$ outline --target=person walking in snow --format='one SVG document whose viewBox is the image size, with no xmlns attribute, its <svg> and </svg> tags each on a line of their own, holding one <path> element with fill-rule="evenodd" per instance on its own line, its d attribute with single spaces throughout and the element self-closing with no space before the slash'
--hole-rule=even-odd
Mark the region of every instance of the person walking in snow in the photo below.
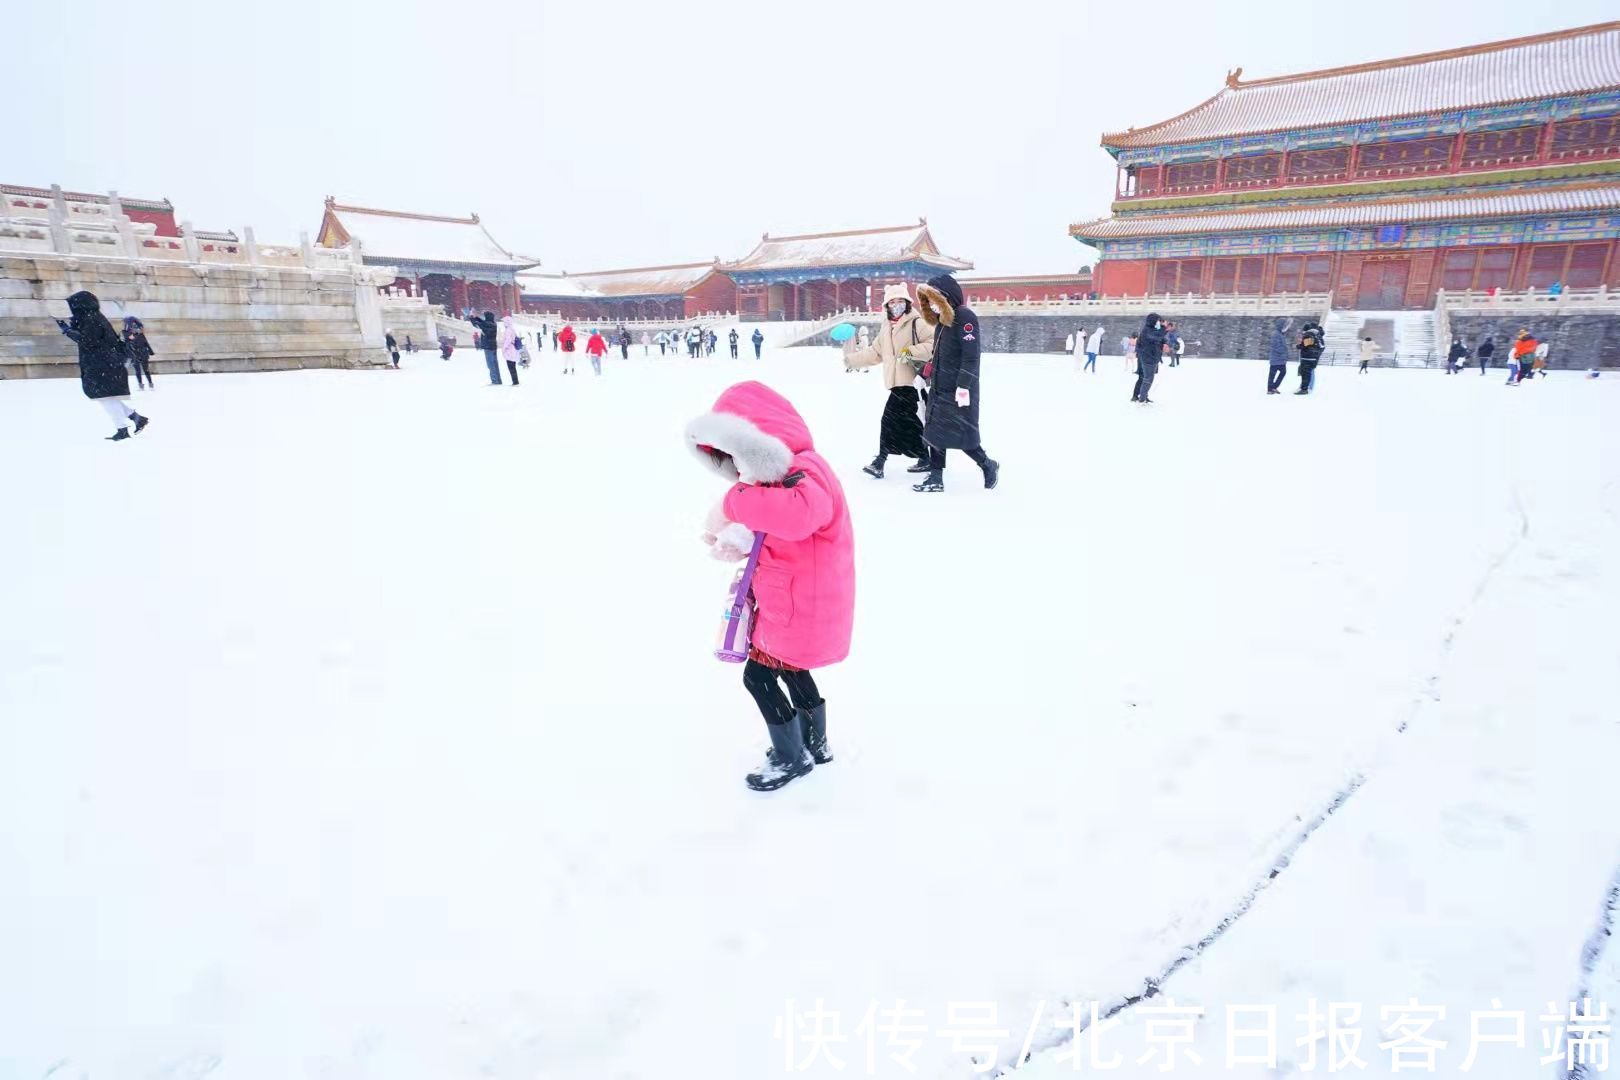
<svg viewBox="0 0 1620 1080">
<path fill-rule="evenodd" d="M 1536 347 L 1531 366 L 1531 377 L 1538 375 L 1545 379 L 1550 349 L 1550 343 L 1546 341 L 1540 341 Z"/>
<path fill-rule="evenodd" d="M 1122 338 L 1122 357 L 1125 361 L 1125 370 L 1129 371 L 1136 352 L 1137 334 L 1131 334 Z"/>
<path fill-rule="evenodd" d="M 931 455 L 924 441 L 916 382 L 923 366 L 932 358 L 934 333 L 915 308 L 905 283 L 886 285 L 882 303 L 887 325 L 879 327 L 870 346 L 846 347 L 845 367 L 851 370 L 881 365 L 884 385 L 888 392 L 880 421 L 879 448 L 875 459 L 862 470 L 877 479 L 883 479 L 887 456 L 894 454 L 916 459 L 907 472 L 924 473 L 931 470 Z"/>
<path fill-rule="evenodd" d="M 740 336 L 736 327 L 732 327 L 729 331 L 728 336 L 730 355 L 732 359 L 739 359 L 739 346 Z"/>
<path fill-rule="evenodd" d="M 400 357 L 398 344 L 391 331 L 391 330 L 385 332 L 385 346 L 391 358 L 391 364 L 394 369 L 399 369 L 399 365 Z"/>
<path fill-rule="evenodd" d="M 1323 351 L 1325 332 L 1319 324 L 1313 320 L 1306 323 L 1302 330 L 1298 345 L 1300 386 L 1295 395 L 1308 395 L 1313 391 L 1315 370 Z"/>
<path fill-rule="evenodd" d="M 718 343 L 718 333 L 711 327 L 707 333 L 707 355 L 712 357 L 717 349 Z"/>
<path fill-rule="evenodd" d="M 574 373 L 574 354 L 576 350 L 577 336 L 571 325 L 565 325 L 555 335 L 556 347 L 563 357 L 563 373 L 568 374 Z"/>
<path fill-rule="evenodd" d="M 510 374 L 511 385 L 515 387 L 519 385 L 518 364 L 520 353 L 518 346 L 518 337 L 512 316 L 506 315 L 501 319 L 498 330 L 499 350 Z"/>
<path fill-rule="evenodd" d="M 1269 368 L 1266 394 L 1271 395 L 1280 394 L 1280 388 L 1286 377 L 1290 348 L 1285 336 L 1288 320 L 1277 317 L 1274 321 L 1274 329 L 1268 343 L 1268 358 Z"/>
<path fill-rule="evenodd" d="M 1530 373 L 1535 351 L 1538 343 L 1528 329 L 1524 328 L 1519 331 L 1510 355 L 1509 385 L 1518 385 Z"/>
<path fill-rule="evenodd" d="M 812 672 L 847 659 L 852 635 L 855 585 L 854 536 L 845 495 L 834 470 L 815 450 L 813 436 L 789 400 L 759 382 L 742 382 L 723 391 L 711 410 L 688 423 L 684 440 L 700 462 L 730 483 L 729 490 L 705 521 L 704 538 L 716 558 L 732 562 L 746 558 L 758 533 L 764 537 L 753 581 L 754 623 L 743 682 L 765 721 L 771 744 L 761 767 L 747 775 L 746 784 L 755 791 L 772 791 L 834 760 L 827 736 L 827 707 Z"/>
<path fill-rule="evenodd" d="M 1488 335 L 1477 345 L 1476 356 L 1481 376 L 1485 375 L 1489 363 L 1493 357 L 1495 348 L 1493 336 Z"/>
<path fill-rule="evenodd" d="M 643 346 L 643 354 L 645 358 L 650 356 L 651 335 L 645 329 L 641 337 L 641 342 Z"/>
<path fill-rule="evenodd" d="M 912 488 L 918 492 L 943 492 L 948 449 L 961 449 L 982 468 L 985 489 L 994 489 L 999 481 L 999 463 L 989 457 L 982 447 L 980 427 L 980 385 L 981 329 L 976 314 L 965 305 L 962 289 L 954 278 L 947 274 L 934 277 L 917 289 L 919 310 L 927 325 L 933 328 L 931 384 L 923 437 L 930 450 L 930 470 L 924 480 Z"/>
<path fill-rule="evenodd" d="M 1137 379 L 1133 393 L 1132 402 L 1147 404 L 1153 403 L 1149 395 L 1161 361 L 1166 337 L 1165 325 L 1156 313 L 1150 313 L 1146 317 L 1142 328 L 1136 336 Z"/>
<path fill-rule="evenodd" d="M 136 316 L 126 316 L 123 321 L 122 339 L 134 370 L 138 386 L 147 389 L 155 389 L 149 363 L 150 359 L 155 353 L 145 336 L 143 323 Z"/>
<path fill-rule="evenodd" d="M 441 360 L 446 361 L 450 361 L 454 348 L 454 343 L 452 339 L 448 337 L 441 337 L 439 341 L 441 356 Z"/>
<path fill-rule="evenodd" d="M 659 345 L 661 357 L 665 355 L 669 342 L 669 336 L 665 331 L 660 331 L 655 338 L 655 342 Z"/>
<path fill-rule="evenodd" d="M 617 332 L 616 340 L 621 350 L 621 359 L 628 360 L 628 350 L 631 344 L 631 337 L 628 329 L 621 324 Z"/>
<path fill-rule="evenodd" d="M 756 360 L 760 359 L 762 347 L 765 339 L 761 330 L 756 328 L 750 339 L 754 349 Z"/>
<path fill-rule="evenodd" d="M 133 423 L 135 435 L 141 433 L 150 421 L 129 406 L 128 373 L 125 366 L 126 353 L 123 341 L 100 310 L 98 298 L 87 290 L 69 295 L 66 302 L 70 312 L 70 320 L 56 319 L 60 331 L 78 346 L 81 387 L 86 397 L 97 401 L 118 426 L 114 434 L 105 438 L 111 441 L 121 441 L 130 438 L 129 424 Z"/>
<path fill-rule="evenodd" d="M 602 372 L 601 361 L 608 349 L 606 341 L 597 329 L 593 329 L 586 345 L 586 350 L 595 374 L 599 377 Z"/>
<path fill-rule="evenodd" d="M 1368 373 L 1370 364 L 1376 353 L 1376 344 L 1370 336 L 1366 336 L 1358 344 L 1360 355 L 1360 363 L 1359 374 Z"/>
<path fill-rule="evenodd" d="M 416 351 L 411 335 L 407 334 L 404 347 L 406 352 L 412 354 Z"/>
<path fill-rule="evenodd" d="M 485 310 L 481 317 L 472 317 L 468 320 L 475 328 L 478 334 L 478 346 L 484 353 L 491 385 L 502 385 L 497 357 L 498 345 L 498 326 L 493 311 Z"/>
<path fill-rule="evenodd" d="M 1468 351 L 1462 340 L 1460 335 L 1454 335 L 1453 340 L 1448 350 L 1446 372 L 1449 375 L 1457 373 L 1465 364 L 1468 356 Z"/>
<path fill-rule="evenodd" d="M 1166 322 L 1166 353 L 1168 366 L 1172 368 L 1179 367 L 1180 357 L 1184 347 L 1184 342 L 1174 322 Z"/>
</svg>

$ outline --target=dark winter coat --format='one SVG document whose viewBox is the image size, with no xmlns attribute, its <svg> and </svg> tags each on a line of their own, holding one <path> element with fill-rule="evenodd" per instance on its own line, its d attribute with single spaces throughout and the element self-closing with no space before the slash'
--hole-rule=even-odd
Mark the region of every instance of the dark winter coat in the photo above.
<svg viewBox="0 0 1620 1080">
<path fill-rule="evenodd" d="M 137 318 L 130 316 L 125 319 L 122 336 L 128 354 L 132 359 L 142 362 L 149 360 L 155 353 L 144 333 L 144 325 Z"/>
<path fill-rule="evenodd" d="M 940 449 L 973 449 L 980 446 L 980 365 L 982 329 L 975 313 L 965 305 L 961 286 L 950 275 L 939 275 L 918 289 L 919 304 L 925 320 L 934 326 L 933 387 L 927 410 L 924 439 L 931 446 Z M 957 405 L 956 393 L 960 388 L 969 391 L 969 405 Z"/>
<path fill-rule="evenodd" d="M 1162 361 L 1163 348 L 1167 337 L 1163 321 L 1156 313 L 1150 313 L 1145 320 L 1142 328 L 1137 337 L 1136 354 L 1139 365 L 1151 364 L 1156 365 Z"/>
<path fill-rule="evenodd" d="M 1485 361 L 1489 361 L 1494 356 L 1494 339 L 1487 338 L 1479 345 L 1477 354 L 1478 358 Z"/>
<path fill-rule="evenodd" d="M 388 351 L 392 352 L 397 351 L 398 346 L 396 340 L 391 333 L 385 335 L 385 345 Z"/>
<path fill-rule="evenodd" d="M 762 344 L 764 340 L 764 336 L 761 330 L 756 329 L 751 338 L 754 345 L 758 346 Z"/>
<path fill-rule="evenodd" d="M 1284 334 L 1287 323 L 1285 319 L 1276 319 L 1274 325 L 1274 331 L 1270 338 L 1268 354 L 1269 364 L 1274 367 L 1286 367 L 1290 357 L 1290 350 Z"/>
<path fill-rule="evenodd" d="M 62 332 L 78 345 L 82 389 L 86 396 L 93 399 L 128 396 L 130 392 L 125 364 L 127 354 L 121 338 L 100 310 L 98 299 L 91 293 L 82 290 L 68 297 L 67 302 L 72 317 Z"/>
<path fill-rule="evenodd" d="M 1298 349 L 1299 355 L 1302 360 L 1319 360 L 1324 350 L 1324 338 L 1325 332 L 1321 326 L 1313 321 L 1306 323 L 1302 329 Z"/>
<path fill-rule="evenodd" d="M 1455 340 L 1450 347 L 1448 354 L 1448 361 L 1454 364 L 1466 359 L 1468 355 L 1468 348 L 1459 340 Z"/>
<path fill-rule="evenodd" d="M 475 327 L 479 335 L 479 347 L 488 352 L 495 351 L 498 338 L 497 323 L 492 312 L 485 312 L 482 317 L 470 317 L 468 321 Z"/>
</svg>

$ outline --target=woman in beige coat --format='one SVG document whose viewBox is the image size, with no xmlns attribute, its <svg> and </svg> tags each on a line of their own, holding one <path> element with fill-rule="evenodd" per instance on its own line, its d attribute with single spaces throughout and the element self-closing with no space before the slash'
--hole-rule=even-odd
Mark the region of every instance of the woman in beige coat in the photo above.
<svg viewBox="0 0 1620 1080">
<path fill-rule="evenodd" d="M 880 424 L 880 444 L 877 456 L 863 471 L 879 479 L 883 478 L 886 459 L 892 453 L 917 459 L 907 471 L 913 473 L 929 471 L 929 451 L 923 440 L 923 427 L 919 412 L 919 395 L 915 383 L 924 364 L 933 356 L 934 329 L 922 321 L 904 284 L 890 284 L 884 290 L 884 314 L 887 321 L 876 329 L 871 344 L 845 351 L 846 368 L 854 369 L 881 365 L 884 383 L 888 393 Z"/>
</svg>

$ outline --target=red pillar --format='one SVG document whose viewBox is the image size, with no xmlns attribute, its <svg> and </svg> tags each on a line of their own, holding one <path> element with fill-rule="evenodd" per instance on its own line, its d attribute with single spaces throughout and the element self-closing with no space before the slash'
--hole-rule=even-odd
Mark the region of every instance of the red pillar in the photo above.
<svg viewBox="0 0 1620 1080">
<path fill-rule="evenodd" d="M 1461 165 L 1464 140 L 1466 132 L 1460 130 L 1454 142 L 1449 160 L 1448 170 L 1452 172 L 1457 171 Z"/>
<path fill-rule="evenodd" d="M 1549 160 L 1552 146 L 1556 120 L 1549 120 L 1540 135 L 1539 140 L 1540 144 L 1538 153 L 1536 157 L 1536 162 L 1545 162 Z"/>
</svg>

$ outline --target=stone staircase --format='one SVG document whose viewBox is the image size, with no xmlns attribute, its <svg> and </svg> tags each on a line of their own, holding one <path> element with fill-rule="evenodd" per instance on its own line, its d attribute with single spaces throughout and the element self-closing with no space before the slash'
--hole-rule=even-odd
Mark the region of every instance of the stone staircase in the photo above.
<svg viewBox="0 0 1620 1080">
<path fill-rule="evenodd" d="M 1334 310 L 1325 324 L 1325 361 L 1331 364 L 1360 364 L 1359 341 L 1363 336 L 1372 336 L 1378 347 L 1373 366 L 1430 367 L 1439 357 L 1435 314 L 1431 311 L 1404 311 Z"/>
</svg>

